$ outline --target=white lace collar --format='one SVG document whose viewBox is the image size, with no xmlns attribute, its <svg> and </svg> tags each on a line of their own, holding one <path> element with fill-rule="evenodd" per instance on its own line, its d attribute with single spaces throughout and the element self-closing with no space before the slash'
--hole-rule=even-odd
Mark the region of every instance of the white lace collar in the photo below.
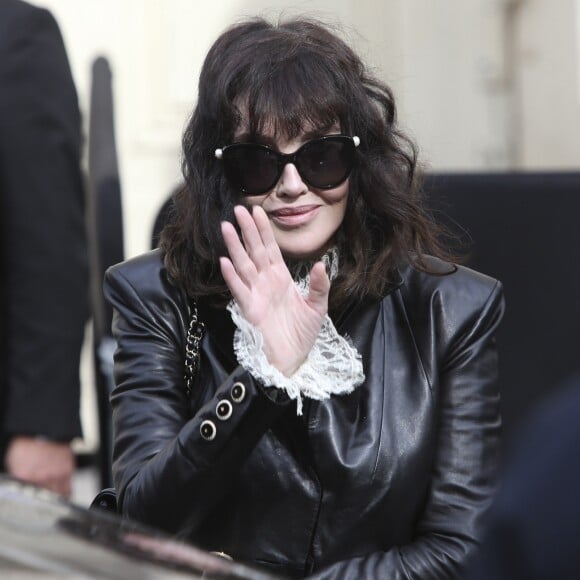
<svg viewBox="0 0 580 580">
<path fill-rule="evenodd" d="M 331 282 L 337 277 L 339 269 L 339 255 L 337 247 L 334 246 L 329 249 L 317 260 L 309 260 L 292 262 L 288 263 L 288 267 L 291 273 L 295 283 L 298 288 L 303 295 L 307 294 L 310 284 L 310 272 L 314 264 L 318 261 L 322 261 L 325 265 L 327 273 Z"/>
</svg>

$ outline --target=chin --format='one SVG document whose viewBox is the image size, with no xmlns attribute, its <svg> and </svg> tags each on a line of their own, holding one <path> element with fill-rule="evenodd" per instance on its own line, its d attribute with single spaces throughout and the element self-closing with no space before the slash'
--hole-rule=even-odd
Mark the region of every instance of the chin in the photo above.
<svg viewBox="0 0 580 580">
<path fill-rule="evenodd" d="M 290 252 L 282 251 L 283 257 L 288 260 L 295 261 L 305 261 L 314 260 L 320 256 L 323 252 Z"/>
<path fill-rule="evenodd" d="M 322 245 L 298 247 L 294 246 L 290 249 L 281 246 L 280 249 L 284 258 L 295 261 L 302 261 L 315 260 L 321 257 L 332 244 L 328 242 Z"/>
</svg>

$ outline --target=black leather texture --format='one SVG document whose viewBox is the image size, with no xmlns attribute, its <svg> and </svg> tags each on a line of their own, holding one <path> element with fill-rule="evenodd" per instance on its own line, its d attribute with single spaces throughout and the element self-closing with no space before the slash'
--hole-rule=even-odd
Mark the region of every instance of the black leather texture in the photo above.
<svg viewBox="0 0 580 580">
<path fill-rule="evenodd" d="M 158 527 L 209 550 L 224 552 L 239 560 L 266 567 L 285 576 L 336 579 L 385 578 L 399 580 L 455 578 L 476 545 L 482 520 L 496 485 L 500 428 L 495 332 L 505 310 L 500 282 L 460 266 L 448 275 L 428 275 L 410 267 L 401 272 L 402 282 L 381 300 L 369 300 L 352 306 L 333 321 L 341 333 L 348 335 L 361 354 L 367 380 L 351 394 L 322 401 L 307 401 L 303 417 L 275 388 L 261 386 L 237 363 L 232 348 L 233 326 L 228 311 L 212 309 L 203 299 L 198 299 L 199 316 L 207 326 L 201 347 L 201 361 L 191 400 L 186 397 L 183 381 L 184 347 L 189 316 L 187 295 L 167 277 L 158 249 L 114 267 L 106 274 L 105 293 L 114 309 L 113 330 L 119 344 L 115 358 L 116 388 L 112 396 L 114 434 L 114 476 L 121 511 L 127 516 Z M 223 398 L 232 402 L 233 412 L 227 420 L 218 419 L 215 408 Z M 230 393 L 235 382 L 245 385 L 245 399 L 235 403 Z M 207 441 L 199 430 L 205 420 L 215 425 L 215 438 Z M 446 269 L 433 260 L 432 267 Z"/>
</svg>

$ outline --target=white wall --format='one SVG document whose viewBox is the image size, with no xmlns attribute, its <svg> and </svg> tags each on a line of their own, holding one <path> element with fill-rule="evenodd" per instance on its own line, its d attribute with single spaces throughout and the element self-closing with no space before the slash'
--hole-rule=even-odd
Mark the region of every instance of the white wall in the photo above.
<svg viewBox="0 0 580 580">
<path fill-rule="evenodd" d="M 501 3 L 485 0 L 432 2 L 428 0 L 398 1 L 399 34 L 398 41 L 402 115 L 413 131 L 423 151 L 424 158 L 433 169 L 442 170 L 451 169 L 502 168 L 508 165 L 505 134 L 502 128 L 507 109 L 506 90 L 502 80 L 504 74 L 503 15 Z"/>
<path fill-rule="evenodd" d="M 554 169 L 580 167 L 580 20 L 580 2 L 576 0 L 528 0 L 522 9 L 522 16 L 518 32 L 520 56 L 519 82 L 522 136 L 520 154 L 521 163 L 525 168 L 544 167 Z"/>
</svg>

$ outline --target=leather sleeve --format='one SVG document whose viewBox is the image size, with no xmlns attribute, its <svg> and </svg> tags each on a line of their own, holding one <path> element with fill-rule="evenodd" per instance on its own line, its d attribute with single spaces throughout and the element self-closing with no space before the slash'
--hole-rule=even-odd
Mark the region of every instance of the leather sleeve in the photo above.
<svg viewBox="0 0 580 580">
<path fill-rule="evenodd" d="M 215 389 L 215 394 L 190 417 L 190 403 L 184 391 L 184 347 L 187 310 L 183 302 L 167 299 L 164 293 L 150 294 L 147 287 L 139 293 L 119 269 L 108 270 L 105 280 L 105 294 L 114 308 L 113 331 L 118 343 L 115 359 L 115 389 L 111 397 L 115 435 L 113 455 L 113 473 L 121 510 L 127 516 L 187 538 L 231 487 L 232 475 L 238 471 L 255 444 L 286 406 L 272 401 L 242 367 L 235 368 Z M 217 405 L 228 400 L 232 414 L 224 420 L 217 417 Z M 201 434 L 204 421 L 210 421 L 215 428 L 215 435 L 210 441 Z M 240 402 L 232 390 L 236 382 L 243 385 L 246 394 Z"/>
<path fill-rule="evenodd" d="M 504 305 L 501 285 L 497 282 L 490 292 L 483 296 L 479 308 L 470 307 L 469 317 L 458 321 L 446 311 L 446 322 L 435 342 L 445 343 L 445 348 L 438 356 L 442 358 L 436 387 L 439 392 L 439 423 L 437 452 L 433 466 L 431 487 L 424 511 L 416 526 L 416 537 L 413 542 L 389 550 L 337 563 L 311 576 L 316 580 L 374 578 L 386 578 L 390 580 L 435 579 L 446 580 L 461 576 L 463 566 L 477 545 L 481 531 L 481 518 L 487 511 L 497 483 L 500 437 L 499 394 L 497 388 L 497 359 L 495 332 L 503 315 Z M 476 297 L 466 295 L 465 302 L 471 304 Z M 458 304 L 458 310 L 467 310 L 462 304 Z"/>
<path fill-rule="evenodd" d="M 83 186 L 80 167 L 81 125 L 76 93 L 64 46 L 57 24 L 49 12 L 25 3 L 1 2 L 0 15 L 0 225 L 1 279 L 2 383 L 0 390 L 5 398 L 3 430 L 10 435 L 40 435 L 57 440 L 69 440 L 81 434 L 79 411 L 80 387 L 79 370 L 80 354 L 89 307 L 87 243 L 85 233 Z"/>
</svg>

